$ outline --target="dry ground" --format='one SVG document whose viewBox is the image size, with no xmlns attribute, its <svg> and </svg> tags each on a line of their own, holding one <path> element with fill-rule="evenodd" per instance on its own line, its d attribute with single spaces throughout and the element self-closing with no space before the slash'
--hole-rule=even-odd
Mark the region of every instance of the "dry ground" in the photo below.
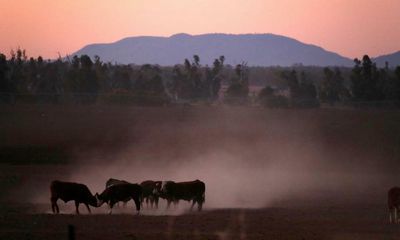
<svg viewBox="0 0 400 240">
<path fill-rule="evenodd" d="M 68 224 L 76 226 L 77 239 L 400 239 L 400 225 L 389 225 L 385 194 L 391 186 L 400 185 L 400 111 L 315 109 L 311 110 L 267 110 L 259 108 L 225 107 L 182 107 L 148 108 L 120 106 L 0 106 L 0 182 L 2 190 L 0 194 L 0 239 L 66 239 Z M 105 208 L 93 209 L 94 214 L 87 216 L 85 207 L 81 206 L 82 215 L 74 216 L 72 204 L 59 203 L 63 214 L 55 216 L 50 213 L 48 184 L 54 179 L 84 182 L 94 192 L 101 191 L 108 177 L 120 178 L 134 182 L 151 179 L 189 180 L 199 178 L 207 184 L 205 211 L 198 213 L 187 212 L 187 205 L 181 204 L 177 211 L 165 211 L 163 205 L 159 211 L 146 210 L 139 216 L 134 215 L 131 206 L 126 210 L 118 210 L 112 215 L 107 215 Z"/>
<path fill-rule="evenodd" d="M 34 206 L 26 206 L 1 214 L 0 223 L 0 239 L 67 239 L 67 226 L 71 224 L 76 227 L 77 239 L 364 239 L 399 239 L 400 233 L 399 225 L 388 225 L 386 211 L 379 206 L 359 207 L 343 206 L 339 208 L 300 208 L 228 209 L 207 210 L 200 213 L 190 213 L 176 216 L 172 215 L 161 215 L 157 216 L 147 215 L 136 216 L 131 214 L 119 214 L 109 215 L 105 214 L 77 215 L 64 214 L 57 215 L 21 212 L 24 210 L 28 211 Z"/>
</svg>

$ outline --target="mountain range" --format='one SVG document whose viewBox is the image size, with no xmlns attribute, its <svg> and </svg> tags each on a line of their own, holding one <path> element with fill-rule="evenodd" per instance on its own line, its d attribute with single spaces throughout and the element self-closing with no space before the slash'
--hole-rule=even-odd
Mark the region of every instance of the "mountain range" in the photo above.
<svg viewBox="0 0 400 240">
<path fill-rule="evenodd" d="M 378 67 L 384 67 L 386 62 L 388 62 L 389 66 L 389 67 L 393 67 L 398 66 L 400 65 L 400 51 L 394 53 L 380 56 L 372 59 L 372 61 L 376 63 Z"/>
<path fill-rule="evenodd" d="M 200 63 L 211 65 L 215 59 L 224 54 L 227 64 L 235 65 L 245 62 L 250 66 L 291 66 L 296 64 L 300 64 L 308 66 L 345 66 L 350 67 L 354 65 L 353 60 L 342 56 L 336 53 L 328 51 L 318 46 L 303 43 L 295 39 L 279 35 L 269 34 L 213 34 L 191 35 L 182 33 L 166 37 L 143 36 L 126 38 L 113 43 L 90 44 L 77 51 L 72 55 L 79 55 L 86 54 L 93 58 L 97 54 L 103 62 L 107 62 L 129 64 L 158 64 L 164 66 L 172 66 L 176 64 L 182 64 L 185 58 L 192 59 L 193 55 L 198 55 L 200 58 Z M 380 66 L 384 65 L 385 61 L 389 61 L 391 66 L 400 65 L 400 51 L 394 54 L 382 56 L 374 59 Z"/>
</svg>

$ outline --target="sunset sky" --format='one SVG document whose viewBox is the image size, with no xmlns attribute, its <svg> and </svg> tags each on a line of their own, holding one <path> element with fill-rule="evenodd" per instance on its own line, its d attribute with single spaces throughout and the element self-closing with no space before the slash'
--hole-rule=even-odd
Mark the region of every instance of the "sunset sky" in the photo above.
<svg viewBox="0 0 400 240">
<path fill-rule="evenodd" d="M 292 37 L 306 43 L 314 44 L 347 57 L 359 57 L 366 53 L 375 56 L 394 52 L 400 50 L 400 0 L 259 0 L 106 0 L 0 0 L 0 52 L 8 54 L 12 48 L 20 47 L 26 49 L 29 56 L 41 55 L 47 58 L 54 58 L 59 54 L 64 55 L 74 52 L 87 44 L 113 42 L 126 37 L 146 35 L 157 36 L 167 36 L 183 32 L 191 34 L 214 33 L 272 33 Z"/>
</svg>

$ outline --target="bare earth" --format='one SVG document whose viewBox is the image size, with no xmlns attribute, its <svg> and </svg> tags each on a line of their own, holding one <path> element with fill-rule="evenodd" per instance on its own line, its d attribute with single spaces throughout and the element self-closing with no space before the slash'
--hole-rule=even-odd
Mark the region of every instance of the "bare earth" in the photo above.
<svg viewBox="0 0 400 240">
<path fill-rule="evenodd" d="M 75 226 L 77 239 L 400 239 L 400 225 L 388 225 L 386 210 L 379 206 L 359 207 L 343 206 L 336 208 L 297 208 L 293 209 L 287 208 L 245 209 L 223 209 L 207 210 L 200 213 L 187 213 L 180 215 L 160 215 L 156 216 L 143 214 L 139 216 L 122 212 L 111 215 L 103 214 L 82 215 L 66 214 L 57 215 L 38 213 L 26 213 L 32 206 L 15 207 L 17 209 L 9 209 L 2 213 L 0 220 L 0 239 L 67 239 L 67 226 L 71 224 Z"/>
<path fill-rule="evenodd" d="M 0 111 L 0 158 L 0 239 L 68 239 L 68 225 L 74 225 L 77 239 L 317 239 L 400 239 L 400 225 L 389 224 L 386 195 L 389 188 L 400 184 L 400 111 L 318 109 L 314 110 L 268 110 L 256 108 L 226 107 L 183 107 L 149 108 L 85 106 L 1 106 Z M 140 215 L 136 215 L 131 201 L 126 209 L 119 207 L 109 216 L 107 207 L 92 208 L 92 214 L 88 215 L 84 205 L 80 207 L 81 215 L 75 215 L 73 204 L 59 201 L 61 215 L 52 215 L 49 200 L 49 183 L 55 179 L 86 183 L 93 193 L 103 190 L 105 182 L 110 176 L 138 183 L 146 179 L 177 180 L 201 179 L 207 184 L 205 210 L 201 212 L 189 212 L 189 204 L 182 202 L 177 209 L 165 210 L 165 202 L 162 202 L 159 210 L 144 208 Z"/>
</svg>

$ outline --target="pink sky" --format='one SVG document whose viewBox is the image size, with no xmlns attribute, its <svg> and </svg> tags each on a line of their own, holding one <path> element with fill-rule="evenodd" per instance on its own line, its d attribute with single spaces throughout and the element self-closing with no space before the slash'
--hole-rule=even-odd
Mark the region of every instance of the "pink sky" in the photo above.
<svg viewBox="0 0 400 240">
<path fill-rule="evenodd" d="M 351 58 L 360 57 L 365 53 L 374 56 L 390 53 L 400 50 L 400 0 L 207 0 L 72 0 L 0 0 L 0 52 L 8 54 L 12 48 L 20 47 L 26 49 L 29 56 L 51 58 L 61 55 L 72 53 L 87 44 L 113 42 L 125 37 L 145 35 L 158 36 L 167 36 L 183 32 L 191 34 L 214 33 L 272 33 L 292 37 L 306 43 L 314 44 Z"/>
</svg>

